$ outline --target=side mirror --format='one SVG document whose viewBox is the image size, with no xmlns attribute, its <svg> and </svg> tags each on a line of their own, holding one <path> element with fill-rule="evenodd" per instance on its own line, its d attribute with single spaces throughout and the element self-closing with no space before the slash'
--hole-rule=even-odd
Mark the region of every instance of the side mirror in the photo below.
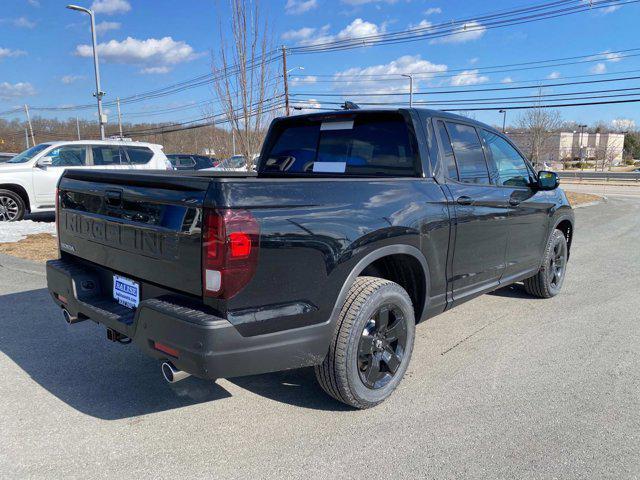
<svg viewBox="0 0 640 480">
<path fill-rule="evenodd" d="M 559 179 L 558 175 L 554 172 L 548 171 L 543 171 L 538 172 L 538 180 L 537 185 L 540 190 L 553 190 L 559 187 Z"/>
<path fill-rule="evenodd" d="M 45 156 L 38 160 L 37 165 L 37 166 L 41 168 L 45 168 L 53 165 L 53 161 L 51 157 L 47 156 Z"/>
</svg>

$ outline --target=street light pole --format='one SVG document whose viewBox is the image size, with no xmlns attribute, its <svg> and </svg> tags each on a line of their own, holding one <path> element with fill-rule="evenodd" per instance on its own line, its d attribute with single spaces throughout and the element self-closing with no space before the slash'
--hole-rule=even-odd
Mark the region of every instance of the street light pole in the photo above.
<svg viewBox="0 0 640 480">
<path fill-rule="evenodd" d="M 579 146 L 581 170 L 584 170 L 584 165 L 585 163 L 584 158 L 583 145 L 582 147 L 583 141 L 583 137 L 584 129 L 587 128 L 587 125 L 577 125 L 580 129 Z"/>
<path fill-rule="evenodd" d="M 409 78 L 410 85 L 409 100 L 409 106 L 411 109 L 413 102 L 413 76 L 410 74 L 401 74 L 402 78 L 403 77 Z"/>
<path fill-rule="evenodd" d="M 502 133 L 505 133 L 506 123 L 506 115 L 507 111 L 504 109 L 500 109 L 499 112 L 503 114 L 503 118 Z"/>
<path fill-rule="evenodd" d="M 97 99 L 98 115 L 101 139 L 105 140 L 105 126 L 106 120 L 103 114 L 102 105 L 102 98 L 104 94 L 101 89 L 100 82 L 99 64 L 98 59 L 96 33 L 94 12 L 89 9 L 75 5 L 67 5 L 66 8 L 88 14 L 90 18 L 92 41 L 94 68 L 96 88 L 94 95 Z"/>
</svg>

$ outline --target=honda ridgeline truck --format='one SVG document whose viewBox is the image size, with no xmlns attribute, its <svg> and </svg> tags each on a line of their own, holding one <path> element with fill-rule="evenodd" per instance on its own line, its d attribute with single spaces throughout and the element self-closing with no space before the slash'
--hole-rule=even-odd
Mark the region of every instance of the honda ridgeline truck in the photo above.
<svg viewBox="0 0 640 480">
<path fill-rule="evenodd" d="M 149 355 L 163 361 L 162 372 L 169 382 L 191 375 L 211 380 L 314 365 L 318 383 L 333 398 L 360 409 L 374 406 L 388 397 L 402 379 L 413 350 L 416 324 L 480 295 L 519 281 L 532 296 L 548 298 L 560 293 L 574 233 L 574 216 L 554 172 L 536 172 L 510 139 L 491 127 L 463 117 L 419 108 L 388 110 L 353 110 L 278 118 L 271 124 L 255 172 L 167 172 L 66 170 L 57 190 L 57 218 L 60 258 L 47 263 L 48 288 L 70 324 L 90 319 L 106 327 L 109 340 L 132 342 Z"/>
</svg>

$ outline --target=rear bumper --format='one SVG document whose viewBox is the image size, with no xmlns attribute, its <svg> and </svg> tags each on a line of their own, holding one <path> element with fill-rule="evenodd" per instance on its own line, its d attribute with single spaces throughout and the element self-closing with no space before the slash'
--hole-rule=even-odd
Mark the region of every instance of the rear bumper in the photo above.
<svg viewBox="0 0 640 480">
<path fill-rule="evenodd" d="M 242 336 L 234 326 L 225 319 L 215 316 L 203 306 L 175 295 L 168 294 L 142 300 L 135 311 L 122 306 L 110 298 L 111 284 L 106 280 L 109 276 L 105 270 L 78 262 L 60 259 L 47 262 L 47 281 L 49 290 L 56 304 L 68 310 L 71 315 L 93 320 L 128 337 L 149 356 L 160 359 L 170 360 L 177 368 L 199 377 L 213 379 L 255 374 L 308 366 L 321 363 L 327 353 L 331 332 L 330 322 L 262 335 Z M 158 342 L 177 350 L 180 354 L 175 358 L 154 348 L 154 342 Z"/>
</svg>

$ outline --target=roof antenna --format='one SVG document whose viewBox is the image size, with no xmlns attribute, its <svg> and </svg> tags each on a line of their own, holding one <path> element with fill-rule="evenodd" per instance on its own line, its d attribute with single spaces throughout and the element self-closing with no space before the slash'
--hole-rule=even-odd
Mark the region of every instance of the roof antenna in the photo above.
<svg viewBox="0 0 640 480">
<path fill-rule="evenodd" d="M 343 105 L 340 107 L 344 110 L 356 110 L 360 109 L 359 105 L 356 104 L 356 103 L 349 101 L 345 101 Z"/>
</svg>

